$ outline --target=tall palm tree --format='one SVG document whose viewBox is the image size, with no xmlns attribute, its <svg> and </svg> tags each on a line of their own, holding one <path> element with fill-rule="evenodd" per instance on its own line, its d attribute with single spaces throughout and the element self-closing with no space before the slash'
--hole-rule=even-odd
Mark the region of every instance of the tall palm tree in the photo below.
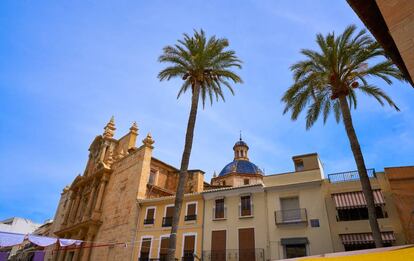
<svg viewBox="0 0 414 261">
<path fill-rule="evenodd" d="M 235 68 L 241 68 L 241 60 L 238 58 L 233 50 L 228 50 L 229 43 L 227 39 L 213 36 L 207 39 L 203 30 L 195 31 L 193 37 L 185 34 L 183 40 L 178 40 L 178 43 L 172 46 L 167 46 L 163 48 L 163 54 L 159 57 L 159 61 L 163 63 L 168 63 L 168 66 L 159 73 L 158 77 L 161 81 L 179 77 L 184 81 L 178 93 L 177 99 L 184 93 L 189 90 L 191 91 L 191 107 L 186 132 L 184 150 L 182 155 L 178 185 L 175 200 L 175 207 L 169 243 L 168 256 L 168 260 L 174 260 L 176 245 L 176 236 L 184 194 L 185 186 L 193 139 L 195 125 L 199 100 L 201 95 L 202 104 L 204 109 L 206 98 L 213 104 L 213 97 L 217 101 L 221 98 L 224 102 L 223 87 L 225 87 L 234 95 L 231 83 L 242 83 L 242 79 L 237 74 L 230 69 Z"/>
<path fill-rule="evenodd" d="M 338 123 L 342 120 L 344 124 L 360 177 L 363 193 L 366 199 L 370 225 L 376 247 L 382 246 L 381 235 L 377 220 L 372 190 L 359 142 L 353 124 L 350 109 L 357 107 L 357 101 L 356 90 L 374 98 L 382 105 L 386 103 L 397 110 L 399 110 L 389 96 L 378 87 L 368 83 L 368 78 L 375 77 L 382 79 L 388 84 L 392 83 L 391 78 L 402 79 L 402 75 L 389 59 L 378 61 L 377 57 L 384 57 L 384 52 L 378 43 L 363 30 L 356 32 L 356 27 L 352 25 L 347 27 L 341 35 L 337 36 L 332 32 L 327 35 L 317 34 L 316 41 L 320 50 L 316 51 L 305 49 L 300 52 L 307 58 L 290 66 L 293 73 L 294 83 L 285 93 L 282 100 L 285 104 L 284 114 L 290 111 L 292 120 L 296 120 L 301 112 L 307 107 L 306 116 L 306 129 L 310 129 L 322 113 L 324 124 L 332 110 Z"/>
</svg>

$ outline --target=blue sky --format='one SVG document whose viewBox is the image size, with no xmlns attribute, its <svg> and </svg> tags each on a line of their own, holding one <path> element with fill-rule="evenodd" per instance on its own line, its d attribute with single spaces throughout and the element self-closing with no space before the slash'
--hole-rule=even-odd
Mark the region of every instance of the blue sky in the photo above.
<svg viewBox="0 0 414 261">
<path fill-rule="evenodd" d="M 219 172 L 233 157 L 232 147 L 242 129 L 244 140 L 250 145 L 250 159 L 269 174 L 292 171 L 293 167 L 291 156 L 318 151 L 327 173 L 356 169 L 344 129 L 331 118 L 325 126 L 319 121 L 311 130 L 306 131 L 303 117 L 294 122 L 282 114 L 283 105 L 280 101 L 282 94 L 293 83 L 288 66 L 302 58 L 299 53 L 301 48 L 315 48 L 315 33 L 340 32 L 349 24 L 363 26 L 346 1 L 290 1 L 193 1 L 0 1 L 0 220 L 12 216 L 27 217 L 39 222 L 53 217 L 62 188 L 70 183 L 76 175 L 84 170 L 90 142 L 100 134 L 111 115 L 115 116 L 118 138 L 125 134 L 133 121 L 137 121 L 140 130 L 139 143 L 149 131 L 156 142 L 154 156 L 172 165 L 179 166 L 190 102 L 188 94 L 176 100 L 179 81 L 159 82 L 156 76 L 162 67 L 157 61 L 163 46 L 174 43 L 184 32 L 191 33 L 193 29 L 203 28 L 207 34 L 228 38 L 232 47 L 245 63 L 240 73 L 245 83 L 235 87 L 237 93 L 234 97 L 227 93 L 227 103 L 220 102 L 199 111 L 190 167 L 204 169 L 206 181 L 210 181 L 213 171 Z M 368 167 L 380 170 L 388 166 L 413 165 L 414 157 L 414 90 L 405 83 L 396 83 L 391 86 L 376 82 L 383 87 L 401 108 L 401 112 L 396 112 L 360 94 L 358 111 L 353 113 L 354 121 Z"/>
</svg>

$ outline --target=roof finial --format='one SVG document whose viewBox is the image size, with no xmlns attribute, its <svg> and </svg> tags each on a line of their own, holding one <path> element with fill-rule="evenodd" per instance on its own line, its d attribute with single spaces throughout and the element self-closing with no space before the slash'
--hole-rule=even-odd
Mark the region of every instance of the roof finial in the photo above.
<svg viewBox="0 0 414 261">
<path fill-rule="evenodd" d="M 113 138 L 114 134 L 115 129 L 116 131 L 114 117 L 113 115 L 110 120 L 105 127 L 104 130 L 103 136 L 106 138 Z"/>
<path fill-rule="evenodd" d="M 242 131 L 240 129 L 240 136 L 239 140 L 242 141 Z"/>
<path fill-rule="evenodd" d="M 134 121 L 132 124 L 131 128 L 130 126 L 130 131 L 136 134 L 138 133 L 138 126 L 136 122 Z"/>
</svg>

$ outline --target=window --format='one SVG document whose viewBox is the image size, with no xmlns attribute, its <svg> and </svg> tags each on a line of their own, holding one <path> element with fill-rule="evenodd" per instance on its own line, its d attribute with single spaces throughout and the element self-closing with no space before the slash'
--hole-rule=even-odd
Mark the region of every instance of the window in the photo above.
<svg viewBox="0 0 414 261">
<path fill-rule="evenodd" d="M 152 169 L 151 168 L 150 173 L 148 184 L 153 185 L 157 184 L 156 183 L 157 170 Z"/>
<path fill-rule="evenodd" d="M 144 225 L 153 224 L 154 224 L 155 218 L 155 207 L 148 207 L 146 210 L 146 215 L 144 221 Z"/>
<path fill-rule="evenodd" d="M 296 160 L 295 162 L 294 160 L 295 166 L 296 171 L 303 171 L 304 169 L 304 164 L 302 160 Z"/>
<path fill-rule="evenodd" d="M 165 237 L 161 237 L 160 241 L 159 258 L 160 261 L 166 261 L 167 259 L 169 243 L 169 236 L 163 236 Z"/>
<path fill-rule="evenodd" d="M 345 251 L 350 251 L 359 250 L 375 248 L 375 243 L 369 243 L 361 244 L 363 243 L 359 243 L 357 244 L 348 244 L 344 245 Z M 389 247 L 393 245 L 390 243 L 384 243 L 383 241 L 383 247 Z"/>
<path fill-rule="evenodd" d="M 362 208 L 342 209 L 337 209 L 338 217 L 337 215 L 337 220 L 340 221 L 364 220 L 368 220 L 368 212 L 367 207 L 360 207 Z M 383 210 L 383 207 L 379 206 L 375 206 L 377 218 L 385 218 L 387 217 L 387 213 Z"/>
<path fill-rule="evenodd" d="M 245 179 L 243 180 L 244 184 L 245 185 L 249 185 L 250 184 L 250 180 L 249 179 Z"/>
<path fill-rule="evenodd" d="M 152 240 L 149 236 L 148 238 L 142 238 L 141 245 L 140 256 L 139 261 L 148 261 L 150 257 L 151 241 Z"/>
<path fill-rule="evenodd" d="M 217 219 L 221 219 L 225 218 L 225 213 L 224 198 L 220 198 L 222 199 L 216 199 L 215 202 L 214 218 Z"/>
<path fill-rule="evenodd" d="M 241 199 L 241 205 L 240 216 L 252 216 L 252 209 L 251 200 L 251 196 L 242 196 Z"/>
<path fill-rule="evenodd" d="M 187 203 L 186 213 L 185 220 L 186 221 L 196 220 L 197 218 L 197 203 L 195 202 L 191 202 L 193 203 Z"/>
<path fill-rule="evenodd" d="M 224 186 L 226 185 L 226 181 L 224 179 L 222 182 L 223 187 Z"/>
<path fill-rule="evenodd" d="M 285 258 L 292 258 L 303 257 L 307 255 L 306 252 L 306 244 L 288 244 L 290 245 L 285 245 Z"/>
<path fill-rule="evenodd" d="M 163 221 L 162 226 L 164 227 L 168 227 L 172 225 L 173 218 L 174 212 L 174 207 L 173 205 L 171 206 L 167 206 L 165 210 L 165 214 L 163 218 Z"/>
<path fill-rule="evenodd" d="M 297 197 L 293 197 L 289 198 L 282 198 L 280 199 L 281 203 L 282 213 L 282 221 L 285 222 L 290 222 L 297 221 L 301 220 L 301 211 L 299 207 L 299 198 Z"/>
<path fill-rule="evenodd" d="M 192 261 L 196 260 L 194 258 L 195 247 L 196 237 L 195 235 L 184 235 L 183 252 L 183 256 L 182 261 Z"/>
<path fill-rule="evenodd" d="M 320 227 L 320 224 L 319 219 L 312 219 L 310 220 L 311 226 L 312 227 Z"/>
</svg>

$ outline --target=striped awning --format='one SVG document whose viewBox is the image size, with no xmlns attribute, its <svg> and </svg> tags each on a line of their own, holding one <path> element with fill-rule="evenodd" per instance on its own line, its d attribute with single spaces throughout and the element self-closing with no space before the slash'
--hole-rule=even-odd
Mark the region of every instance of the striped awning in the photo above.
<svg viewBox="0 0 414 261">
<path fill-rule="evenodd" d="M 353 192 L 349 192 L 333 194 L 332 195 L 337 209 L 344 209 L 357 208 L 364 207 L 368 204 L 366 204 L 365 196 L 364 196 L 362 191 L 357 191 Z M 381 190 L 373 190 L 374 199 L 374 203 L 377 205 L 384 205 L 385 201 L 382 193 Z"/>
<path fill-rule="evenodd" d="M 344 234 L 340 235 L 341 240 L 344 245 L 361 244 L 367 244 L 374 243 L 374 239 L 373 238 L 372 233 L 355 233 L 353 234 Z M 381 235 L 383 243 L 391 243 L 395 241 L 395 237 L 394 232 L 390 231 L 391 232 L 381 232 Z"/>
</svg>

